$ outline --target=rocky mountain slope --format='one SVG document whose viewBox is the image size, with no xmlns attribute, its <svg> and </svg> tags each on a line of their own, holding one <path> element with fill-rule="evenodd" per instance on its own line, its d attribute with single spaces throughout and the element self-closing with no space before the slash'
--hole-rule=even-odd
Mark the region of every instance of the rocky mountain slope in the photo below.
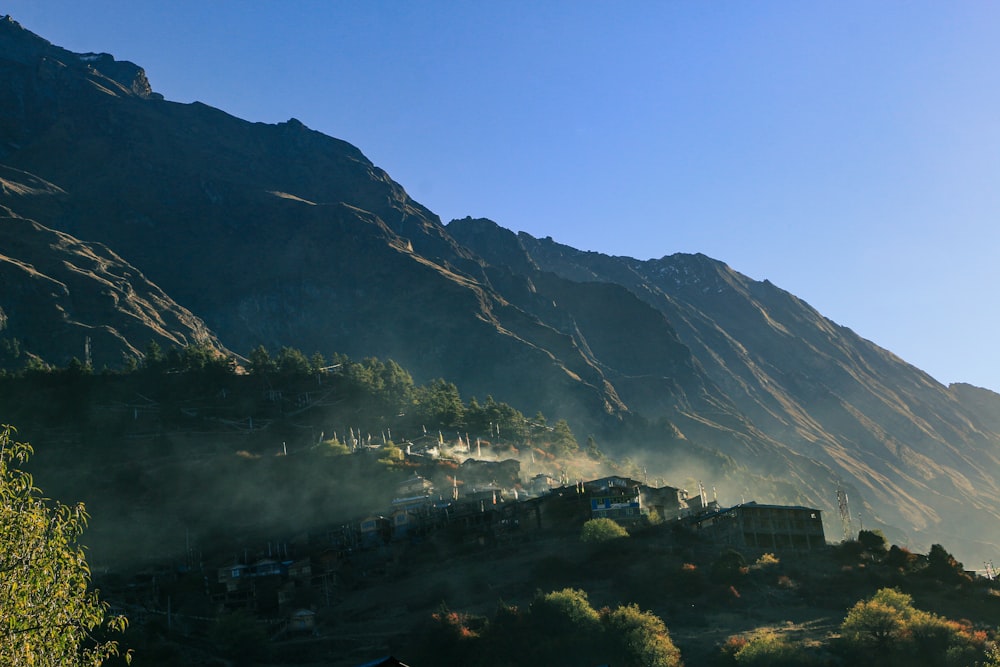
<svg viewBox="0 0 1000 667">
<path fill-rule="evenodd" d="M 154 341 L 163 348 L 200 344 L 224 353 L 222 346 L 201 320 L 172 300 L 138 270 L 103 246 L 87 243 L 18 216 L 0 205 L 0 355 L 11 364 L 23 364 L 30 356 L 65 366 L 73 358 L 96 367 L 120 367 L 129 359 L 140 360 L 147 344 Z M 4 188 L 17 187 L 16 182 L 3 178 Z"/>
<path fill-rule="evenodd" d="M 995 528 L 1000 517 L 1000 457 L 996 416 L 1000 395 L 966 385 L 947 387 L 887 351 L 823 317 L 803 301 L 768 282 L 757 282 L 704 255 L 676 255 L 648 261 L 584 252 L 523 233 L 515 235 L 489 221 L 468 219 L 451 222 L 449 231 L 478 252 L 491 253 L 490 262 L 531 277 L 550 273 L 581 284 L 608 283 L 622 286 L 664 315 L 709 381 L 738 408 L 750 427 L 734 431 L 759 435 L 750 441 L 731 437 L 731 424 L 709 411 L 680 407 L 668 414 L 689 437 L 717 444 L 722 451 L 775 475 L 792 475 L 802 487 L 825 494 L 831 490 L 814 484 L 823 476 L 804 473 L 800 456 L 822 467 L 832 479 L 859 491 L 865 507 L 854 509 L 869 526 L 888 523 L 903 530 L 936 534 L 968 541 L 995 541 L 996 531 L 981 531 L 984 524 Z"/>
<path fill-rule="evenodd" d="M 625 409 L 594 363 L 567 336 L 509 304 L 490 287 L 479 263 L 448 236 L 437 217 L 405 195 L 405 191 L 352 146 L 308 129 L 296 120 L 272 126 L 247 122 L 201 104 L 179 105 L 124 87 L 84 85 L 112 61 L 89 59 L 25 37 L 20 26 L 8 19 L 0 27 L 0 40 L 29 45 L 0 61 L 0 80 L 16 90 L 17 108 L 0 109 L 0 163 L 46 180 L 67 194 L 59 198 L 22 197 L 16 210 L 51 227 L 110 246 L 206 321 L 231 349 L 245 353 L 259 344 L 396 359 L 423 380 L 438 376 L 461 378 L 463 391 L 481 396 L 519 394 L 525 403 L 555 414 L 566 398 L 581 412 L 612 415 Z M 59 72 L 58 79 L 40 75 L 51 68 Z"/>
<path fill-rule="evenodd" d="M 134 348 L 153 331 L 176 343 L 206 339 L 208 327 L 227 348 L 246 355 L 255 345 L 395 358 L 421 382 L 440 376 L 456 382 L 464 396 L 494 396 L 523 410 L 569 419 L 581 437 L 593 431 L 614 453 L 661 463 L 691 447 L 716 448 L 755 472 L 798 490 L 791 500 L 824 508 L 835 519 L 837 488 L 847 489 L 866 526 L 885 526 L 895 541 L 946 541 L 961 553 L 990 554 L 1000 540 L 1000 442 L 995 416 L 1000 396 L 970 387 L 948 388 L 767 282 L 755 282 L 708 257 L 680 255 L 647 261 L 580 252 L 554 242 L 513 234 L 488 221 L 455 221 L 446 226 L 353 146 L 290 121 L 274 125 L 247 122 L 205 105 L 173 103 L 154 93 L 141 67 L 102 54 L 75 54 L 50 44 L 7 18 L 0 23 L 0 203 L 17 238 L 57 233 L 85 240 L 95 258 L 87 271 L 103 280 L 89 300 L 123 304 L 128 289 L 143 296 L 126 310 L 144 312 L 146 330 L 125 335 L 125 326 L 92 313 L 87 326 L 114 329 Z M 61 235 L 59 242 L 27 242 L 17 256 L 1 249 L 21 266 L 64 266 L 49 253 L 79 243 Z M 45 291 L 28 292 L 16 311 L 72 312 Z M 44 354 L 79 357 L 83 339 L 71 327 Z M 724 501 L 773 499 L 748 489 L 721 489 Z M 203 321 L 179 314 L 164 316 L 168 295 Z M 35 340 L 47 325 L 38 323 L 18 335 Z"/>
</svg>

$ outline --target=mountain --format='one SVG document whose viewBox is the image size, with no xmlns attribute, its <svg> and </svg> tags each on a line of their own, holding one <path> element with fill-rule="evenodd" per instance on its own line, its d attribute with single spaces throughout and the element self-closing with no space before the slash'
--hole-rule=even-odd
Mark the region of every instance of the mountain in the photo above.
<svg viewBox="0 0 1000 667">
<path fill-rule="evenodd" d="M 732 425 L 706 410 L 689 410 L 682 406 L 669 416 L 691 438 L 717 444 L 720 450 L 741 461 L 756 460 L 752 467 L 773 475 L 789 475 L 810 492 L 831 493 L 823 478 L 860 491 L 862 521 L 874 526 L 885 524 L 908 531 L 945 535 L 977 551 L 995 549 L 994 545 L 974 547 L 978 541 L 989 542 L 996 533 L 982 530 L 984 523 L 995 527 L 1000 516 L 1000 451 L 996 416 L 1000 395 L 966 385 L 945 386 L 898 357 L 823 317 L 806 303 L 767 281 L 757 282 L 704 255 L 679 254 L 647 261 L 579 251 L 552 241 L 503 230 L 490 221 L 467 219 L 450 222 L 449 231 L 479 253 L 489 253 L 491 263 L 527 275 L 553 275 L 582 284 L 619 284 L 664 315 L 709 381 L 753 426 L 736 433 L 755 433 L 758 437 L 748 442 L 729 436 Z M 800 457 L 819 467 L 808 473 Z"/>
<path fill-rule="evenodd" d="M 421 383 L 440 376 L 456 383 L 464 397 L 492 395 L 526 412 L 568 419 L 580 437 L 593 433 L 607 451 L 655 466 L 667 478 L 713 479 L 716 470 L 677 467 L 691 452 L 720 451 L 746 470 L 745 480 L 729 478 L 722 499 L 797 502 L 826 508 L 830 535 L 836 535 L 837 489 L 847 490 L 866 527 L 883 527 L 895 542 L 946 541 L 961 553 L 992 554 L 1000 531 L 1000 437 L 995 417 L 1000 397 L 984 390 L 941 385 L 895 356 L 825 318 L 799 299 L 767 282 L 756 282 L 703 255 L 676 255 L 648 261 L 583 252 L 471 218 L 444 224 L 352 145 L 311 130 L 295 119 L 273 125 L 245 121 L 200 103 L 176 104 L 155 93 L 142 68 L 104 54 L 76 54 L 53 45 L 7 18 L 0 22 L 0 198 L 13 239 L 25 239 L 13 261 L 88 295 L 87 318 L 41 291 L 26 291 L 15 320 L 10 300 L 0 302 L 21 339 L 41 340 L 53 317 L 33 321 L 22 313 L 49 310 L 71 329 L 37 354 L 55 361 L 78 355 L 88 334 L 95 355 L 106 339 L 72 329 L 112 329 L 127 339 L 110 357 L 139 348 L 155 334 L 177 344 L 211 339 L 242 355 L 259 345 L 395 359 Z M 94 275 L 86 289 L 54 269 L 67 265 L 57 254 L 72 246 L 97 258 L 71 276 Z M 128 334 L 114 299 L 145 326 Z M 134 291 L 146 306 L 122 297 Z M 59 241 L 30 241 L 49 234 Z"/>
<path fill-rule="evenodd" d="M 199 318 L 173 301 L 139 271 L 105 247 L 84 242 L 21 217 L 0 205 L 0 343 L 2 356 L 14 359 L 32 356 L 65 365 L 74 357 L 97 367 L 120 367 L 128 358 L 140 359 L 147 343 L 154 341 L 162 347 L 181 347 L 191 344 L 204 345 L 222 355 L 225 350 Z M 18 183 L 7 178 L 0 178 L 5 190 L 22 186 L 22 192 L 35 183 Z"/>
<path fill-rule="evenodd" d="M 230 348 L 245 353 L 258 344 L 397 359 L 423 381 L 438 376 L 463 379 L 462 390 L 472 394 L 520 395 L 524 404 L 555 413 L 567 398 L 583 412 L 612 415 L 625 409 L 611 387 L 571 338 L 510 305 L 489 285 L 480 263 L 446 233 L 437 216 L 410 199 L 404 190 L 351 145 L 310 130 L 294 119 L 277 125 L 252 124 L 198 103 L 185 105 L 164 101 L 139 84 L 113 86 L 121 68 L 112 59 L 73 54 L 30 36 L 9 18 L 0 24 L 0 81 L 16 91 L 17 102 L 0 109 L 0 163 L 52 183 L 64 197 L 20 197 L 15 210 L 53 228 L 112 247 L 178 301 L 202 317 Z"/>
</svg>

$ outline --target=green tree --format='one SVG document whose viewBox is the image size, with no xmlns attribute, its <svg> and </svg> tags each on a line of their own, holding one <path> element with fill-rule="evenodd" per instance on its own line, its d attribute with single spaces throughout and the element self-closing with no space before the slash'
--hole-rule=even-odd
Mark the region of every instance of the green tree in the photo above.
<svg viewBox="0 0 1000 667">
<path fill-rule="evenodd" d="M 310 357 L 309 361 L 311 372 L 315 374 L 320 372 L 329 365 L 321 352 L 317 351 Z"/>
<path fill-rule="evenodd" d="M 926 574 L 946 584 L 954 584 L 969 583 L 972 579 L 965 573 L 963 564 L 959 562 L 940 544 L 933 544 L 928 552 Z"/>
<path fill-rule="evenodd" d="M 264 375 L 276 372 L 278 367 L 276 362 L 272 359 L 267 349 L 263 345 L 259 345 L 252 350 L 249 356 L 250 373 L 254 375 Z"/>
<path fill-rule="evenodd" d="M 988 649 L 986 655 L 986 662 L 983 663 L 983 667 L 1000 667 L 1000 643 L 994 642 Z"/>
<path fill-rule="evenodd" d="M 383 446 L 380 451 L 381 456 L 378 460 L 379 463 L 390 468 L 398 466 L 403 462 L 404 458 L 403 451 L 391 441 Z"/>
<path fill-rule="evenodd" d="M 185 346 L 180 353 L 180 369 L 189 372 L 196 372 L 209 373 L 218 378 L 234 373 L 236 362 L 234 357 L 224 355 L 207 343 L 194 343 Z"/>
<path fill-rule="evenodd" d="M 915 567 L 917 560 L 917 556 L 905 548 L 892 544 L 884 560 L 885 565 L 905 571 L 910 571 Z"/>
<path fill-rule="evenodd" d="M 492 442 L 498 439 L 515 440 L 523 440 L 527 435 L 526 422 L 523 414 L 506 403 L 497 401 L 489 394 L 481 406 L 475 397 L 471 398 L 465 412 L 465 427 L 473 433 L 486 435 Z"/>
<path fill-rule="evenodd" d="M 912 606 L 912 597 L 894 589 L 885 588 L 878 591 L 872 598 L 858 602 L 849 611 L 841 625 L 841 634 L 848 643 L 856 647 L 871 647 L 883 652 L 887 651 L 891 644 L 903 636 L 906 630 L 906 625 L 915 610 Z"/>
<path fill-rule="evenodd" d="M 150 340 L 146 347 L 143 359 L 143 364 L 146 369 L 153 371 L 161 371 L 165 361 L 164 353 L 160 345 L 154 340 Z"/>
<path fill-rule="evenodd" d="M 32 452 L 30 445 L 14 441 L 12 427 L 3 425 L 0 429 L 0 665 L 31 665 L 39 667 L 92 666 L 101 665 L 107 657 L 118 654 L 117 642 L 96 640 L 93 634 L 105 628 L 121 632 L 126 625 L 123 617 L 108 618 L 106 605 L 99 600 L 97 592 L 89 589 L 90 574 L 83 548 L 76 543 L 86 524 L 87 516 L 82 505 L 68 506 L 44 499 L 30 476 L 19 467 Z"/>
<path fill-rule="evenodd" d="M 451 428 L 463 425 L 465 408 L 457 388 L 454 384 L 439 378 L 416 390 L 416 409 L 418 418 L 427 428 L 440 427 Z"/>
<path fill-rule="evenodd" d="M 525 651 L 522 664 L 587 664 L 602 647 L 603 636 L 600 615 L 592 606 L 584 590 L 567 588 L 562 590 L 537 595 L 530 605 L 530 624 L 532 636 L 522 640 Z"/>
<path fill-rule="evenodd" d="M 549 436 L 550 429 L 547 424 L 547 419 L 541 411 L 538 411 L 530 421 L 528 431 L 528 435 L 532 438 L 539 440 L 546 440 Z"/>
<path fill-rule="evenodd" d="M 972 665 L 988 656 L 985 633 L 976 633 L 972 627 L 913 607 L 912 597 L 895 589 L 883 588 L 869 599 L 858 602 L 849 612 L 841 626 L 841 634 L 847 651 L 857 657 L 866 657 L 873 648 L 883 664 L 916 665 Z"/>
<path fill-rule="evenodd" d="M 415 389 L 412 376 L 396 362 L 390 359 L 380 365 L 377 369 L 380 390 L 377 397 L 382 404 L 386 417 L 391 417 L 408 413 L 413 406 Z"/>
<path fill-rule="evenodd" d="M 755 632 L 749 637 L 744 645 L 736 651 L 733 657 L 737 665 L 752 667 L 798 667 L 811 663 L 804 648 L 794 644 L 786 637 L 771 629 L 762 629 Z"/>
<path fill-rule="evenodd" d="M 581 540 L 585 542 L 594 543 L 599 543 L 630 536 L 626 529 L 611 519 L 607 518 L 596 518 L 586 521 L 583 525 L 581 531 Z"/>
<path fill-rule="evenodd" d="M 614 664 L 626 667 L 676 667 L 682 664 L 680 652 L 672 641 L 663 620 L 651 613 L 641 611 L 637 605 L 631 604 L 617 607 L 614 611 L 602 611 L 602 619 L 605 625 L 605 633 L 615 655 Z"/>
<path fill-rule="evenodd" d="M 301 377 L 308 376 L 312 369 L 309 361 L 305 355 L 300 350 L 286 346 L 278 352 L 275 361 L 278 371 L 283 375 L 290 377 Z"/>
<path fill-rule="evenodd" d="M 593 435 L 588 435 L 586 443 L 586 453 L 589 458 L 596 460 L 601 460 L 603 457 L 596 440 Z"/>
<path fill-rule="evenodd" d="M 874 556 L 881 558 L 887 553 L 888 546 L 888 542 L 881 530 L 860 530 L 858 536 L 858 541 L 864 549 Z"/>
<path fill-rule="evenodd" d="M 93 370 L 91 366 L 82 362 L 77 357 L 73 356 L 67 366 L 65 372 L 66 375 L 71 378 L 75 378 L 91 374 Z"/>
<path fill-rule="evenodd" d="M 549 627 L 550 631 L 566 631 L 575 633 L 579 632 L 596 631 L 600 620 L 599 614 L 590 604 L 587 593 L 581 589 L 566 588 L 559 591 L 554 591 L 547 594 L 537 596 L 531 605 L 531 616 L 534 621 Z"/>
<path fill-rule="evenodd" d="M 554 426 L 551 436 L 552 440 L 552 453 L 558 456 L 567 456 L 579 451 L 579 446 L 572 432 L 568 423 L 565 419 L 560 419 Z"/>
</svg>

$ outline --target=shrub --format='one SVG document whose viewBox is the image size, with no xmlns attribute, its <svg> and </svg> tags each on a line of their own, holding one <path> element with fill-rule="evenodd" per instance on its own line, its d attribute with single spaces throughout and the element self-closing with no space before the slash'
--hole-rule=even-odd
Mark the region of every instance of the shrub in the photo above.
<svg viewBox="0 0 1000 667">
<path fill-rule="evenodd" d="M 883 589 L 870 599 L 856 603 L 849 611 L 841 626 L 842 635 L 849 645 L 858 648 L 874 648 L 882 651 L 903 635 L 906 621 L 912 610 L 912 597 L 891 589 Z"/>
<path fill-rule="evenodd" d="M 757 569 L 761 569 L 776 566 L 780 563 L 780 559 L 772 553 L 764 553 L 755 561 L 754 565 Z"/>
<path fill-rule="evenodd" d="M 792 643 L 784 636 L 770 629 L 763 629 L 755 632 L 748 638 L 744 646 L 736 651 L 733 657 L 737 665 L 744 666 L 779 667 L 795 667 L 810 663 L 807 653 L 803 648 Z"/>
<path fill-rule="evenodd" d="M 912 597 L 897 590 L 885 588 L 878 591 L 872 598 L 855 603 L 841 626 L 842 639 L 848 652 L 856 657 L 868 656 L 873 649 L 878 652 L 881 658 L 891 664 L 912 664 L 957 665 L 974 664 L 986 652 L 986 634 L 972 629 L 971 624 L 952 621 L 912 607 Z"/>
<path fill-rule="evenodd" d="M 899 569 L 900 571 L 907 572 L 913 569 L 917 561 L 917 556 L 904 547 L 900 547 L 892 544 L 883 562 L 888 566 Z"/>
<path fill-rule="evenodd" d="M 322 451 L 325 456 L 340 456 L 350 454 L 351 452 L 348 446 L 335 438 L 331 438 L 323 441 L 323 447 Z"/>
<path fill-rule="evenodd" d="M 673 643 L 663 620 L 649 612 L 642 612 L 637 605 L 618 606 L 614 611 L 605 610 L 602 615 L 609 641 L 615 649 L 616 656 L 622 656 L 614 663 L 632 667 L 675 667 L 681 665 L 680 652 Z"/>
<path fill-rule="evenodd" d="M 858 541 L 863 549 L 874 556 L 881 557 L 887 552 L 887 540 L 881 530 L 875 530 L 860 530 L 858 536 Z"/>
<path fill-rule="evenodd" d="M 581 540 L 590 543 L 601 543 L 629 536 L 627 530 L 611 519 L 604 518 L 590 519 L 584 523 L 581 532 Z"/>
</svg>

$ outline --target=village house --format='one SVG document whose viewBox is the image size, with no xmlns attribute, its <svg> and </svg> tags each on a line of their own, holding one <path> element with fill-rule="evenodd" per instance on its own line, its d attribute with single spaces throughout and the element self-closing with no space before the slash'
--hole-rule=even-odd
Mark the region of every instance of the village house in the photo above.
<svg viewBox="0 0 1000 667">
<path fill-rule="evenodd" d="M 546 473 L 538 473 L 530 479 L 524 488 L 530 495 L 539 496 L 547 493 L 553 489 L 559 486 L 559 482 L 557 478 Z"/>
<path fill-rule="evenodd" d="M 668 486 L 652 487 L 645 485 L 640 485 L 640 506 L 648 512 L 656 512 L 662 520 L 667 521 L 676 520 L 688 515 L 691 511 L 688 501 L 688 494 L 686 490 Z"/>
<path fill-rule="evenodd" d="M 383 516 L 368 516 L 361 520 L 359 525 L 361 546 L 369 548 L 388 543 L 391 537 L 392 529 L 391 521 Z"/>
<path fill-rule="evenodd" d="M 799 506 L 787 506 L 760 504 L 750 502 L 700 516 L 692 520 L 692 527 L 703 532 L 715 542 L 741 548 L 767 550 L 785 550 L 790 549 L 809 550 L 824 547 L 826 543 L 821 516 L 821 510 Z"/>
<path fill-rule="evenodd" d="M 308 609 L 300 609 L 295 611 L 289 616 L 287 628 L 288 632 L 295 633 L 313 633 L 315 629 L 316 613 Z"/>
<path fill-rule="evenodd" d="M 397 484 L 395 496 L 401 498 L 423 496 L 427 496 L 433 493 L 434 486 L 430 481 L 414 473 L 414 475 Z"/>
<path fill-rule="evenodd" d="M 614 476 L 582 483 L 583 492 L 588 496 L 592 518 L 606 518 L 625 523 L 631 523 L 641 520 L 648 511 L 643 509 L 642 504 L 641 484 L 634 480 L 622 477 Z"/>
</svg>

